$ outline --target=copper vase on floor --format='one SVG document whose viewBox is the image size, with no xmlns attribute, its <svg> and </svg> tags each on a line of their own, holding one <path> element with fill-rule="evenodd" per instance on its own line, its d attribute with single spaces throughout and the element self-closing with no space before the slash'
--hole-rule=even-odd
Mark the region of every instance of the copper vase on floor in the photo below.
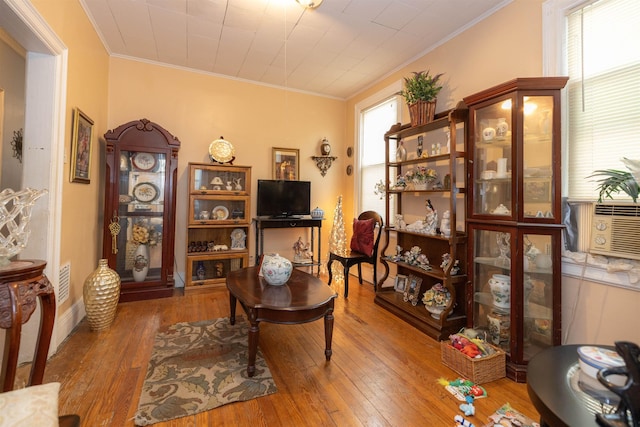
<svg viewBox="0 0 640 427">
<path fill-rule="evenodd" d="M 100 331 L 109 328 L 115 318 L 120 292 L 121 279 L 119 275 L 113 270 L 109 268 L 106 259 L 100 259 L 96 270 L 91 273 L 85 280 L 83 290 L 83 298 L 87 317 L 91 330 L 96 331 Z"/>
</svg>

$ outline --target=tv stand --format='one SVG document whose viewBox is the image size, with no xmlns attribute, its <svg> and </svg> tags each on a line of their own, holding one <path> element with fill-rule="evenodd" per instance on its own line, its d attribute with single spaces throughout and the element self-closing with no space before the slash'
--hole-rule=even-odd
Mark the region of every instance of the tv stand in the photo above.
<svg viewBox="0 0 640 427">
<path fill-rule="evenodd" d="M 307 217 L 293 217 L 288 217 L 275 218 L 269 217 L 255 217 L 253 220 L 255 227 L 255 258 L 256 262 L 263 253 L 264 237 L 264 229 L 273 228 L 311 228 L 311 234 L 310 249 L 312 250 L 310 263 L 298 263 L 292 262 L 295 267 L 309 267 L 313 270 L 313 266 L 317 266 L 317 276 L 320 276 L 321 256 L 321 233 L 322 219 L 318 219 Z M 314 231 L 317 227 L 317 252 L 314 252 L 314 245 L 315 235 Z"/>
</svg>

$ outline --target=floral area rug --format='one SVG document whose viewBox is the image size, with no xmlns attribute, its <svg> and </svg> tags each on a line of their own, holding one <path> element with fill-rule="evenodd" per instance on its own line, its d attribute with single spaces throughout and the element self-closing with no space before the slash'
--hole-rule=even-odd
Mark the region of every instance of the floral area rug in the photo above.
<svg viewBox="0 0 640 427">
<path fill-rule="evenodd" d="M 248 323 L 243 317 L 237 317 L 235 326 L 230 325 L 228 318 L 224 318 L 188 323 L 179 323 L 159 331 L 155 338 L 153 351 L 148 367 L 135 418 L 135 425 L 143 426 L 199 413 L 233 402 L 245 401 L 277 392 L 277 388 L 267 365 L 259 349 L 256 360 L 256 371 L 253 377 L 249 378 L 246 371 L 248 358 Z"/>
</svg>

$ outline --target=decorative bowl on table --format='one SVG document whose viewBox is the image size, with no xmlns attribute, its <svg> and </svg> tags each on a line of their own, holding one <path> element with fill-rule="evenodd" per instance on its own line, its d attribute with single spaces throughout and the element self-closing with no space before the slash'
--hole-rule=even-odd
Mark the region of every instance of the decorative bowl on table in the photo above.
<svg viewBox="0 0 640 427">
<path fill-rule="evenodd" d="M 292 262 L 276 253 L 271 255 L 264 255 L 263 258 L 261 268 L 261 273 L 268 284 L 275 286 L 283 285 L 287 282 L 291 275 L 293 267 Z"/>
<path fill-rule="evenodd" d="M 18 254 L 26 247 L 30 232 L 28 225 L 30 220 L 32 207 L 36 200 L 48 192 L 46 189 L 38 190 L 27 188 L 23 190 L 17 191 L 8 188 L 0 192 L 0 267 L 6 266 L 10 264 L 10 258 Z"/>
<path fill-rule="evenodd" d="M 316 208 L 312 210 L 310 214 L 312 218 L 317 219 L 322 219 L 324 216 L 324 212 L 321 208 L 317 207 Z"/>
</svg>

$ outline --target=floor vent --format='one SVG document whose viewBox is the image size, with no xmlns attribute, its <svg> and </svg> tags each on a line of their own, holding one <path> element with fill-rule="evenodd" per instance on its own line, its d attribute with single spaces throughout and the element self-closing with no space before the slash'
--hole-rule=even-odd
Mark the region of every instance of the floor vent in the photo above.
<svg viewBox="0 0 640 427">
<path fill-rule="evenodd" d="M 60 267 L 58 281 L 58 294 L 57 303 L 60 304 L 67 300 L 69 296 L 70 278 L 70 263 L 66 263 Z"/>
</svg>

